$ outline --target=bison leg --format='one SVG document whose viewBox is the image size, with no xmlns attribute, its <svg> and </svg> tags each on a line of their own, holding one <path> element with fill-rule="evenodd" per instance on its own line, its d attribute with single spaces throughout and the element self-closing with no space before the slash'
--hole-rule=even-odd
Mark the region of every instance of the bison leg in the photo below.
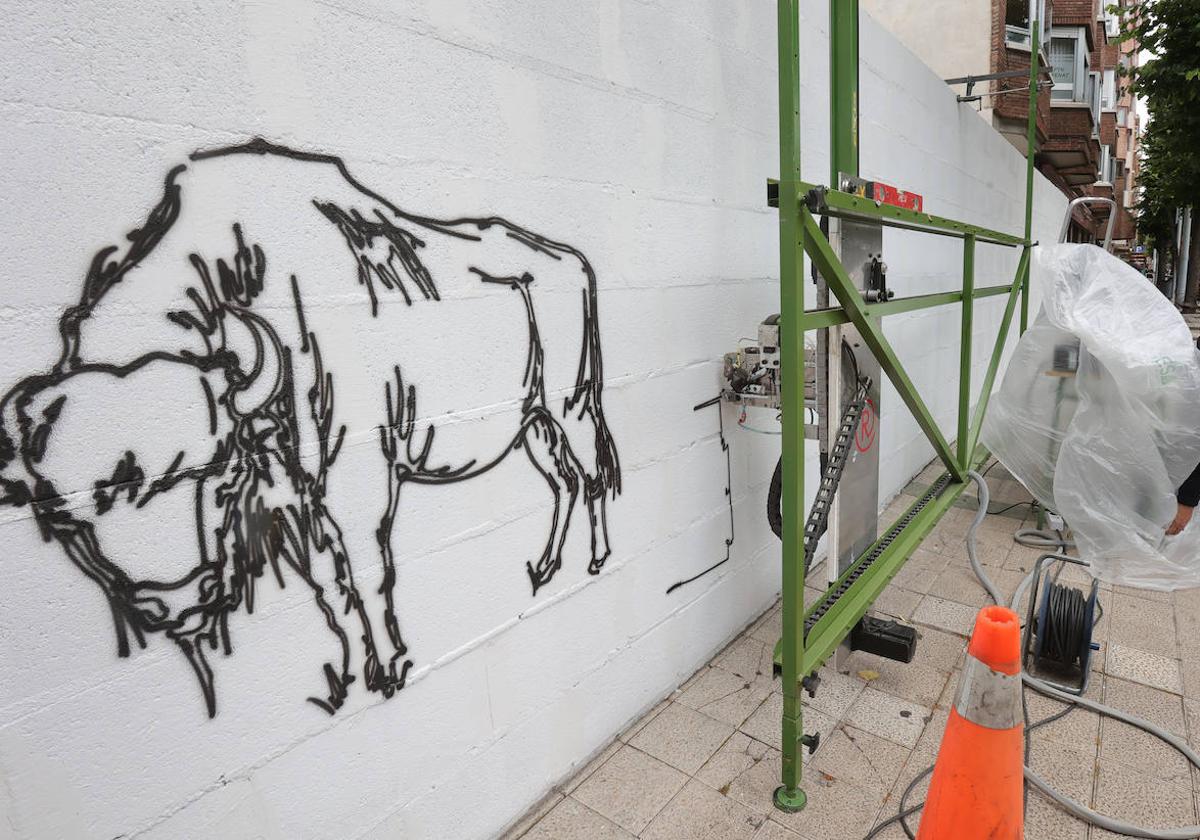
<svg viewBox="0 0 1200 840">
<path fill-rule="evenodd" d="M 607 519 L 607 500 L 608 492 L 601 482 L 588 479 L 585 483 L 585 495 L 591 532 L 591 559 L 588 569 L 589 574 L 595 575 L 599 573 L 611 553 L 608 534 Z"/>
<path fill-rule="evenodd" d="M 562 564 L 562 549 L 566 539 L 571 515 L 579 493 L 582 468 L 570 447 L 563 429 L 545 410 L 538 408 L 532 413 L 526 423 L 522 444 L 533 465 L 546 480 L 554 497 L 554 507 L 550 533 L 544 552 L 536 565 L 527 563 L 527 570 L 535 595 L 539 588 L 549 582 Z M 562 505 L 564 493 L 566 497 L 565 512 Z"/>
<path fill-rule="evenodd" d="M 384 597 L 383 616 L 383 636 L 390 646 L 390 654 L 386 666 L 387 675 L 397 688 L 403 687 L 405 675 L 412 662 L 402 659 L 407 653 L 407 648 L 402 639 L 396 614 L 394 591 L 396 577 L 394 555 L 391 540 L 393 528 L 399 505 L 401 489 L 409 474 L 406 467 L 389 463 L 388 480 L 388 500 L 375 535 L 382 560 L 382 577 L 377 591 Z"/>
</svg>

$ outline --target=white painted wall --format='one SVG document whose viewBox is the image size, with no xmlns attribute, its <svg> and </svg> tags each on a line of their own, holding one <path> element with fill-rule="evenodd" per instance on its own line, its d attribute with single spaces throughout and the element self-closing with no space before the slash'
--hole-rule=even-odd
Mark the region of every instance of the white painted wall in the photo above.
<svg viewBox="0 0 1200 840">
<path fill-rule="evenodd" d="M 863 0 L 861 7 L 898 40 L 943 79 L 991 73 L 992 27 L 993 0 L 976 2 L 963 2 L 959 0 L 928 0 L 921 2 L 886 0 Z M 991 101 L 985 98 L 976 111 L 990 123 L 991 117 Z M 991 89 L 991 83 L 983 82 L 975 86 L 974 93 L 982 93 Z M 960 93 L 965 92 L 965 85 L 955 88 Z"/>
<path fill-rule="evenodd" d="M 357 681 L 332 717 L 305 700 L 321 694 L 333 636 L 295 571 L 257 578 L 253 614 L 243 605 L 228 617 L 232 655 L 211 652 L 219 713 L 208 718 L 198 684 L 178 647 L 158 631 L 120 659 L 108 602 L 54 541 L 43 541 L 28 505 L 0 504 L 5 585 L 0 593 L 0 833 L 2 838 L 471 838 L 492 836 L 691 672 L 774 600 L 780 553 L 762 515 L 777 439 L 730 430 L 737 537 L 731 563 L 668 597 L 666 587 L 720 559 L 729 524 L 715 414 L 691 408 L 717 391 L 720 356 L 777 306 L 777 224 L 764 199 L 766 177 L 777 175 L 774 10 L 770 3 L 594 2 L 230 1 L 149 8 L 142 3 L 9 4 L 0 38 L 4 83 L 0 184 L 0 394 L 52 367 L 62 351 L 57 318 L 79 300 L 92 255 L 140 225 L 163 193 L 163 177 L 193 151 L 264 137 L 300 149 L 341 156 L 357 180 L 411 213 L 438 218 L 496 215 L 583 252 L 596 271 L 606 419 L 620 455 L 624 490 L 608 510 L 613 553 L 600 575 L 588 575 L 587 521 L 577 512 L 559 573 L 533 597 L 524 566 L 542 551 L 551 514 L 550 490 L 520 451 L 484 476 L 446 487 L 405 486 L 395 530 L 396 612 L 413 666 L 405 687 L 388 700 Z M 182 177 L 184 212 L 153 257 L 104 303 L 102 328 L 84 335 L 88 360 L 113 360 L 184 341 L 163 318 L 195 276 L 187 255 L 232 259 L 231 223 L 265 246 L 268 271 L 259 313 L 289 339 L 303 369 L 287 275 L 298 274 L 353 434 L 328 495 L 346 523 L 354 571 L 367 593 L 381 566 L 371 530 L 388 493 L 372 427 L 394 362 L 447 401 L 440 440 L 465 431 L 444 458 L 475 456 L 472 430 L 512 420 L 521 401 L 507 354 L 525 347 L 525 325 L 488 339 L 516 298 L 484 296 L 461 268 L 485 263 L 492 274 L 531 270 L 549 369 L 578 359 L 578 271 L 549 267 L 495 236 L 474 250 L 425 231 L 430 248 L 460 270 L 434 272 L 446 300 L 406 308 L 392 296 L 373 320 L 342 243 L 314 220 L 311 198 L 332 195 L 361 204 L 329 167 L 268 165 L 191 166 Z M 112 470 L 107 455 L 134 446 L 152 477 L 182 448 L 194 465 L 214 456 L 198 375 L 175 368 L 146 387 L 75 377 L 43 463 L 0 469 L 4 477 L 53 473 L 70 515 L 93 522 L 111 557 L 132 573 L 158 579 L 197 563 L 191 482 L 98 516 L 92 486 Z M 1022 222 L 1023 161 L 889 34 L 863 20 L 862 171 L 924 193 L 929 211 L 1016 231 Z M 887 331 L 947 431 L 953 423 L 959 321 L 949 308 L 895 318 Z M 824 3 L 813 1 L 804 22 L 805 178 L 824 181 L 828 167 Z M 951 289 L 959 277 L 957 242 L 888 234 L 889 278 L 900 295 Z M 891 391 L 885 393 L 881 500 L 895 493 L 931 454 Z M 1052 239 L 1064 200 L 1039 178 L 1035 235 Z M 980 248 L 979 284 L 1007 281 L 1016 255 Z M 997 297 L 976 308 L 976 372 L 1003 304 Z M 53 389 L 23 409 L 42 423 Z M 15 434 L 11 399 L 3 423 Z"/>
</svg>

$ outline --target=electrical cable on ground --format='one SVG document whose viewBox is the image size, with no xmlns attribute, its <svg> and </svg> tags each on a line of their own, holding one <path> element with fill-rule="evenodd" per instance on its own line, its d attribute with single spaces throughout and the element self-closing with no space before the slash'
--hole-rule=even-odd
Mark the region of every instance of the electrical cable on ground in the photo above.
<svg viewBox="0 0 1200 840">
<path fill-rule="evenodd" d="M 1033 771 L 1029 765 L 1030 734 L 1033 730 L 1062 718 L 1076 707 L 1081 707 L 1140 729 L 1164 741 L 1185 757 L 1193 767 L 1200 769 L 1200 756 L 1182 739 L 1152 723 L 1096 701 L 1064 692 L 1025 673 L 1021 673 L 1024 687 L 1068 705 L 1064 709 L 1034 724 L 1029 724 L 1027 710 L 1025 731 L 1026 753 L 1025 780 L 1062 809 L 1081 821 L 1118 834 L 1152 840 L 1193 840 L 1200 837 L 1200 824 L 1171 829 L 1157 829 L 1137 826 L 1100 813 L 1058 791 Z M 979 500 L 978 510 L 967 533 L 966 542 L 968 557 L 978 580 L 994 603 L 1001 604 L 1003 600 L 999 592 L 984 570 L 977 557 L 976 534 L 984 518 L 988 515 L 989 494 L 986 480 L 979 472 L 971 471 L 967 474 L 977 484 Z M 907 798 L 923 778 L 933 771 L 931 766 L 916 777 L 907 787 L 900 799 L 900 812 L 874 828 L 864 840 L 872 840 L 889 826 L 900 823 L 909 840 L 914 840 L 915 835 L 907 824 L 907 818 L 922 808 L 924 803 L 908 807 Z M 1015 610 L 1032 582 L 1035 572 L 1031 572 L 1019 583 L 1009 605 Z M 1063 541 L 1060 533 L 1052 545 L 1060 545 Z M 1048 554 L 1061 559 L 1066 555 Z"/>
</svg>

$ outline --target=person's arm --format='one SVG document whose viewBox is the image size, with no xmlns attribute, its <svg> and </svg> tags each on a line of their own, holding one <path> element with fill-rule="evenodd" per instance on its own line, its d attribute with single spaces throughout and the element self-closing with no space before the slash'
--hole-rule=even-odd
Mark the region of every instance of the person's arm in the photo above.
<svg viewBox="0 0 1200 840">
<path fill-rule="evenodd" d="M 1177 491 L 1177 512 L 1175 518 L 1169 525 L 1166 532 L 1169 536 L 1180 533 L 1189 523 L 1196 507 L 1200 502 L 1200 465 L 1198 465 L 1180 487 Z"/>
</svg>

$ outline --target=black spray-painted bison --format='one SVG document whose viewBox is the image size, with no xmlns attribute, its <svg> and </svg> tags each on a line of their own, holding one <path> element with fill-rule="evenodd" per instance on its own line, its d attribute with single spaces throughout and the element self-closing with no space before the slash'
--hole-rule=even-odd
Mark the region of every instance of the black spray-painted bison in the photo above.
<svg viewBox="0 0 1200 840">
<path fill-rule="evenodd" d="M 498 218 L 431 219 L 410 214 L 355 181 L 339 159 L 256 142 L 197 153 L 166 176 L 163 198 L 125 242 L 94 254 L 78 302 L 60 316 L 61 354 L 47 371 L 23 378 L 0 400 L 0 504 L 29 506 L 40 532 L 101 588 L 111 608 L 120 656 L 158 632 L 178 645 L 198 677 L 210 716 L 217 708 L 209 651 L 232 652 L 228 618 L 237 609 L 253 610 L 256 580 L 294 575 L 308 584 L 338 645 L 322 667 L 326 684 L 312 701 L 331 713 L 341 705 L 359 670 L 367 689 L 389 698 L 402 686 L 411 663 L 397 621 L 392 533 L 406 484 L 452 484 L 480 476 L 520 449 L 548 484 L 555 503 L 546 550 L 526 568 L 535 594 L 557 571 L 575 503 L 586 506 L 591 532 L 590 573 L 598 573 L 610 554 L 604 506 L 621 488 L 617 451 L 604 418 L 595 275 L 582 253 Z M 151 564 L 121 553 L 107 525 L 122 508 L 141 507 L 185 495 L 195 546 L 161 545 Z"/>
</svg>

